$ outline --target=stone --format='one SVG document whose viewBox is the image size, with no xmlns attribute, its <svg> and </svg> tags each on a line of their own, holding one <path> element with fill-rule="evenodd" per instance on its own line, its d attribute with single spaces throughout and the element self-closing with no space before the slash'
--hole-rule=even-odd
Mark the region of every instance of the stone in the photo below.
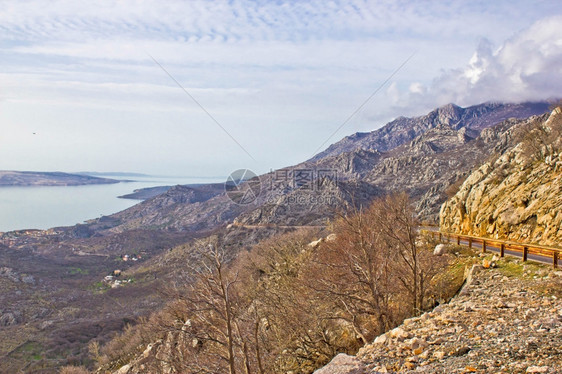
<svg viewBox="0 0 562 374">
<path fill-rule="evenodd" d="M 337 236 L 335 233 L 332 233 L 327 236 L 325 240 L 327 241 L 325 242 L 334 242 L 336 240 Z"/>
<path fill-rule="evenodd" d="M 18 323 L 18 321 L 15 316 L 14 313 L 4 313 L 0 318 L 0 326 L 10 326 L 17 325 Z"/>
<path fill-rule="evenodd" d="M 428 346 L 428 343 L 424 340 L 416 337 L 406 341 L 407 346 L 412 350 L 416 350 L 418 348 L 424 348 Z"/>
<path fill-rule="evenodd" d="M 436 359 L 440 360 L 444 358 L 446 355 L 447 354 L 443 351 L 435 351 L 433 355 Z"/>
<path fill-rule="evenodd" d="M 441 256 L 446 253 L 446 246 L 443 244 L 438 244 L 437 246 L 436 244 L 434 251 L 433 250 L 433 255 L 437 256 Z"/>
<path fill-rule="evenodd" d="M 314 374 L 363 374 L 365 368 L 362 362 L 356 358 L 352 356 L 346 354 L 340 353 L 332 359 L 332 361 L 327 365 L 315 371 Z"/>
<path fill-rule="evenodd" d="M 31 275 L 24 275 L 26 276 L 22 276 L 21 279 L 22 282 L 28 284 L 33 285 L 35 284 L 35 280 L 33 276 Z"/>
<path fill-rule="evenodd" d="M 405 364 L 404 362 L 404 367 L 409 370 L 411 370 L 415 368 L 417 366 L 414 363 L 410 362 L 406 362 Z"/>
<path fill-rule="evenodd" d="M 547 366 L 531 366 L 526 369 L 526 373 L 547 373 L 549 369 L 549 367 Z"/>
<path fill-rule="evenodd" d="M 385 334 L 378 336 L 374 341 L 375 344 L 383 344 L 387 341 L 387 337 L 386 334 Z"/>
<path fill-rule="evenodd" d="M 455 356 L 462 356 L 470 352 L 470 348 L 467 346 L 462 346 L 458 348 L 457 348 L 452 355 Z"/>
<path fill-rule="evenodd" d="M 126 364 L 116 371 L 115 374 L 127 374 L 131 368 L 132 367 L 128 364 Z"/>
<path fill-rule="evenodd" d="M 308 247 L 315 248 L 317 248 L 320 244 L 322 241 L 322 239 L 318 239 L 318 240 L 310 242 L 309 244 L 308 242 Z"/>
<path fill-rule="evenodd" d="M 386 334 L 385 344 L 368 344 L 360 350 L 356 357 L 372 370 L 365 373 L 373 374 L 378 372 L 372 368 L 385 366 L 391 372 L 410 371 L 429 373 L 466 373 L 475 372 L 498 373 L 526 373 L 555 373 L 560 364 L 562 353 L 562 298 L 552 298 L 552 293 L 544 290 L 562 289 L 562 279 L 530 278 L 516 275 L 505 278 L 503 269 L 490 269 L 482 272 L 482 265 L 476 265 L 469 273 L 471 281 L 464 285 L 469 292 L 463 295 L 459 294 L 448 303 L 441 304 L 439 308 L 428 313 L 426 318 L 414 317 Z"/>
<path fill-rule="evenodd" d="M 391 336 L 389 337 L 396 339 L 400 341 L 404 340 L 410 337 L 410 335 L 403 329 L 399 327 L 397 327 L 390 331 L 389 335 Z"/>
<path fill-rule="evenodd" d="M 144 358 L 148 358 L 153 347 L 153 344 L 148 344 L 147 348 L 143 351 L 142 356 Z"/>
</svg>

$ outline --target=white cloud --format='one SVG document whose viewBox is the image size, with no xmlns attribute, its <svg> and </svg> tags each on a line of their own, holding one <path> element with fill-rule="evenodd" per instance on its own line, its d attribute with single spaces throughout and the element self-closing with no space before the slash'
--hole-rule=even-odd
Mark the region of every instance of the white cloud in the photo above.
<svg viewBox="0 0 562 374">
<path fill-rule="evenodd" d="M 425 87 L 418 86 L 403 94 L 401 104 L 405 106 L 420 105 L 424 106 L 428 105 L 435 106 L 450 102 L 454 102 L 460 105 L 470 105 L 488 101 L 502 101 L 515 102 L 556 98 L 562 97 L 562 16 L 552 16 L 539 21 L 505 41 L 496 51 L 489 40 L 483 39 L 465 67 L 446 71 Z"/>
</svg>

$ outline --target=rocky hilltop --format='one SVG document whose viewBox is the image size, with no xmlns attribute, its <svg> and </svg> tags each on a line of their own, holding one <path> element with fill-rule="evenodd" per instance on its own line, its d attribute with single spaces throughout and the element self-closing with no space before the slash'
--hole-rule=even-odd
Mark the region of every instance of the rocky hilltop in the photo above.
<svg viewBox="0 0 562 374">
<path fill-rule="evenodd" d="M 466 234 L 523 241 L 551 245 L 559 245 L 562 239 L 562 152 L 560 134 L 562 126 L 562 115 L 559 107 L 549 115 L 521 123 L 512 130 L 519 133 L 519 142 L 503 151 L 470 174 L 455 196 L 445 203 L 441 208 L 440 223 L 442 229 Z"/>
<path fill-rule="evenodd" d="M 395 372 L 444 374 L 455 373 L 560 373 L 562 369 L 562 304 L 560 291 L 562 287 L 562 271 L 553 272 L 543 267 L 517 264 L 508 260 L 499 263 L 499 268 L 486 270 L 479 265 L 474 266 L 470 278 L 458 296 L 450 302 L 420 316 L 408 319 L 400 326 L 376 338 L 373 343 L 361 348 L 356 356 L 341 354 L 335 357 L 330 364 L 314 373 L 319 374 L 359 374 Z"/>
</svg>

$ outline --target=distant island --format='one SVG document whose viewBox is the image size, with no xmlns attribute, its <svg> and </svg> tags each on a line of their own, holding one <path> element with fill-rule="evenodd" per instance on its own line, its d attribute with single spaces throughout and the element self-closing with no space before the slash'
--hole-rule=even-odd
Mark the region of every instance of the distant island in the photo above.
<svg viewBox="0 0 562 374">
<path fill-rule="evenodd" d="M 151 177 L 151 175 L 141 173 L 127 172 L 95 172 L 81 171 L 74 174 L 82 175 L 100 177 L 107 177 L 105 176 L 114 177 L 126 177 L 130 178 L 135 177 Z"/>
<path fill-rule="evenodd" d="M 74 186 L 100 184 L 112 184 L 122 182 L 115 179 L 103 178 L 85 175 L 72 174 L 61 172 L 45 172 L 23 171 L 0 171 L 0 187 L 17 186 Z"/>
</svg>

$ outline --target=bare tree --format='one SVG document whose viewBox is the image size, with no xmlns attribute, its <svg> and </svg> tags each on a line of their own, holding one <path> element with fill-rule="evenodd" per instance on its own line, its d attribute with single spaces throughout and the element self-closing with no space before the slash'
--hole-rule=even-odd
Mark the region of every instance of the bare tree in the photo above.
<svg viewBox="0 0 562 374">
<path fill-rule="evenodd" d="M 315 258 L 317 279 L 313 284 L 314 288 L 337 301 L 339 306 L 334 312 L 334 318 L 340 318 L 350 323 L 364 343 L 375 334 L 379 334 L 396 324 L 408 315 L 417 314 L 423 309 L 429 286 L 431 281 L 441 266 L 441 260 L 436 260 L 428 249 L 418 238 L 418 228 L 419 224 L 407 194 L 394 194 L 376 200 L 367 208 L 358 208 L 340 216 L 335 222 L 333 229 L 336 234 L 336 240 L 325 244 L 318 249 Z"/>
<path fill-rule="evenodd" d="M 339 308 L 335 310 L 335 318 L 339 318 L 349 322 L 360 339 L 365 344 L 371 336 L 387 329 L 392 323 L 393 315 L 389 308 L 389 296 L 391 292 L 390 265 L 392 259 L 383 237 L 383 232 L 374 220 L 375 216 L 371 214 L 370 209 L 357 208 L 346 214 L 341 214 L 334 224 L 333 230 L 336 234 L 336 240 L 328 243 L 318 250 L 315 257 L 317 280 L 312 283 L 312 287 L 337 301 Z M 377 321 L 375 326 L 372 321 Z"/>
</svg>

